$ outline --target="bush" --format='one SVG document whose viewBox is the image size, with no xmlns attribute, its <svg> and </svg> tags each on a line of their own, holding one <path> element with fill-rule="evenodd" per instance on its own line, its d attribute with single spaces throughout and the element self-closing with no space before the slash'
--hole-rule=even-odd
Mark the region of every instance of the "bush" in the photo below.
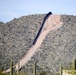
<svg viewBox="0 0 76 75">
<path fill-rule="evenodd" d="M 43 71 L 39 74 L 41 75 L 45 75 L 48 74 L 44 71 Z"/>
</svg>

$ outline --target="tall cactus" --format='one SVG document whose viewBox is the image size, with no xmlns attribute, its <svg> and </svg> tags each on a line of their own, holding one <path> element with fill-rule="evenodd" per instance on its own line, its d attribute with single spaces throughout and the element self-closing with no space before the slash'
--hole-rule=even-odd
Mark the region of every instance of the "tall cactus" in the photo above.
<svg viewBox="0 0 76 75">
<path fill-rule="evenodd" d="M 75 60 L 75 71 L 76 69 L 76 58 Z"/>
<path fill-rule="evenodd" d="M 19 75 L 20 63 L 20 61 L 18 61 L 18 66 L 17 75 Z"/>
<path fill-rule="evenodd" d="M 62 75 L 62 65 L 60 63 L 60 75 Z"/>
<path fill-rule="evenodd" d="M 36 75 L 36 62 L 34 62 L 33 69 L 33 75 Z"/>
<path fill-rule="evenodd" d="M 11 61 L 10 66 L 10 71 L 11 69 L 10 74 L 11 75 L 13 75 L 13 61 Z"/>
<path fill-rule="evenodd" d="M 74 57 L 72 64 L 72 69 L 75 70 L 76 70 L 76 59 Z"/>
</svg>

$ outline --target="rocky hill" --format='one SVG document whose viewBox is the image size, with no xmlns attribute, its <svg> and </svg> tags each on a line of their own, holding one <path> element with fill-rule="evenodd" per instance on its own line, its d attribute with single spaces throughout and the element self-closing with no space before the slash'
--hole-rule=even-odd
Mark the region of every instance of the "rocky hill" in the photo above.
<svg viewBox="0 0 76 75">
<path fill-rule="evenodd" d="M 59 28 L 56 30 L 51 31 L 47 36 L 43 42 L 41 46 L 38 50 L 30 60 L 23 68 L 22 66 L 22 71 L 29 73 L 30 71 L 32 74 L 32 68 L 33 68 L 32 64 L 36 61 L 37 61 L 37 71 L 40 71 L 44 69 L 46 71 L 55 73 L 59 72 L 59 68 L 60 64 L 61 64 L 66 67 L 67 66 L 68 69 L 69 67 L 67 65 L 70 65 L 71 64 L 71 60 L 75 57 L 76 57 L 76 16 L 68 15 L 61 15 L 61 21 L 63 22 L 63 26 Z M 35 15 L 23 16 L 17 19 L 16 18 L 13 20 L 5 24 L 4 23 L 0 23 L 0 68 L 1 70 L 5 70 L 5 69 L 9 68 L 10 64 L 9 64 L 11 59 L 12 60 L 13 60 L 15 65 L 22 57 L 23 57 L 26 52 L 27 54 L 27 49 L 28 51 L 30 47 L 31 47 L 35 37 L 45 16 L 45 14 L 41 15 Z"/>
</svg>

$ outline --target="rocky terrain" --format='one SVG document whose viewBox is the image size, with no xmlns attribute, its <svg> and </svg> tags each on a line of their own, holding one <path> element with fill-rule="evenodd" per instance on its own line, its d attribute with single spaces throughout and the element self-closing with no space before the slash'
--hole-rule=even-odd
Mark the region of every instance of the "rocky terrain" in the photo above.
<svg viewBox="0 0 76 75">
<path fill-rule="evenodd" d="M 47 36 L 43 42 L 41 46 L 38 50 L 30 60 L 23 68 L 22 66 L 22 71 L 29 73 L 31 72 L 32 74 L 32 69 L 33 67 L 32 65 L 36 60 L 37 64 L 37 71 L 45 70 L 46 71 L 55 73 L 59 72 L 59 67 L 61 63 L 64 67 L 70 68 L 66 65 L 70 65 L 71 64 L 71 60 L 75 57 L 76 57 L 76 16 L 68 15 L 62 15 L 61 18 L 62 23 L 63 21 L 63 26 L 59 28 L 56 30 L 51 31 Z M 34 39 L 38 31 L 43 20 L 45 16 L 46 15 L 31 15 L 27 16 L 23 16 L 17 19 L 16 18 L 13 20 L 5 24 L 1 22 L 0 23 L 0 68 L 1 70 L 5 70 L 5 69 L 9 68 L 10 64 L 9 64 L 11 59 L 12 61 L 13 59 L 15 65 L 19 59 L 20 60 L 29 49 L 32 45 Z"/>
<path fill-rule="evenodd" d="M 44 17 L 44 15 L 33 15 L 29 16 L 25 16 L 24 18 L 24 16 L 18 19 L 15 18 L 15 19 L 5 24 L 1 23 L 0 24 L 0 57 L 1 61 L 0 59 L 0 65 L 3 64 L 2 67 L 3 65 L 8 67 L 9 65 L 9 63 L 11 59 L 15 61 L 16 62 L 24 56 L 24 55 L 31 46 L 34 39 L 39 29 L 40 25 L 39 21 L 40 22 L 42 22 Z M 6 63 L 7 61 L 7 65 Z"/>
</svg>

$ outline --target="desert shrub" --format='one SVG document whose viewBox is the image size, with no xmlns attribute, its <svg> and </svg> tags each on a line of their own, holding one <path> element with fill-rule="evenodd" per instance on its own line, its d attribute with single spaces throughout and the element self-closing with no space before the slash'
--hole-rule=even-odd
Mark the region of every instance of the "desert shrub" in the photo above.
<svg viewBox="0 0 76 75">
<path fill-rule="evenodd" d="M 39 74 L 41 75 L 45 75 L 48 74 L 44 71 L 43 71 Z"/>
</svg>

